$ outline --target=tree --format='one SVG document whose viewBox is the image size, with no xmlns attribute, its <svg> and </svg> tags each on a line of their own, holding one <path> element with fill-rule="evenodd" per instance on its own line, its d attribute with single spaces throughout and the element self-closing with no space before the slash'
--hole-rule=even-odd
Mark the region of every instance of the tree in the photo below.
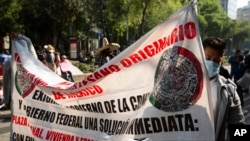
<svg viewBox="0 0 250 141">
<path fill-rule="evenodd" d="M 0 16 L 1 14 L 0 21 L 0 37 L 4 36 L 5 34 L 11 30 L 21 30 L 23 26 L 20 23 L 19 25 L 17 19 L 19 18 L 19 14 L 18 14 L 21 9 L 21 7 L 19 7 L 20 4 L 18 0 L 1 0 L 0 3 Z"/>
<path fill-rule="evenodd" d="M 69 37 L 73 36 L 78 38 L 94 36 L 93 25 L 98 32 L 104 33 L 99 37 L 106 36 L 110 42 L 116 42 L 127 46 L 142 36 L 154 27 L 165 20 L 171 15 L 179 9 L 190 2 L 189 0 L 116 0 L 42 0 L 3 0 L 0 2 L 1 6 L 0 12 L 3 16 L 0 19 L 0 26 L 2 34 L 3 34 L 12 30 L 18 30 L 23 31 L 26 35 L 30 37 L 35 45 L 52 44 L 62 51 L 67 51 L 69 47 Z M 207 0 L 205 1 L 198 1 L 198 18 L 201 36 L 203 38 L 210 36 L 217 36 L 225 39 L 234 38 L 234 44 L 237 45 L 243 44 L 250 35 L 248 34 L 249 25 L 244 22 L 232 20 L 228 18 L 217 0 Z"/>
</svg>

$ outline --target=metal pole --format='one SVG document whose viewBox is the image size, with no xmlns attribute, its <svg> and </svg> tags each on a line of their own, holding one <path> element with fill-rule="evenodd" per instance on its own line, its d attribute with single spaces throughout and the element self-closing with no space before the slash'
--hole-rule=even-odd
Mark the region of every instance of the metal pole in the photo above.
<svg viewBox="0 0 250 141">
<path fill-rule="evenodd" d="M 192 3 L 195 10 L 196 15 L 198 11 L 197 8 L 197 2 L 198 4 L 197 0 L 190 0 L 191 4 Z"/>
</svg>

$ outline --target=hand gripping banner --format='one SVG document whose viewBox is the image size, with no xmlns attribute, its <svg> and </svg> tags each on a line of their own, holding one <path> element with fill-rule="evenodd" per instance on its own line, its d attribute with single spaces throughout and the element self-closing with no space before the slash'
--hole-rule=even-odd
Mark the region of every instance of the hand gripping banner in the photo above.
<svg viewBox="0 0 250 141">
<path fill-rule="evenodd" d="M 74 83 L 66 81 L 47 68 L 25 49 L 27 45 L 21 40 L 13 40 L 13 80 L 14 84 L 13 89 L 13 112 L 11 130 L 11 140 L 74 141 L 155 141 L 178 140 L 209 141 L 214 140 L 213 120 L 210 111 L 210 103 L 208 99 L 207 88 L 208 81 L 206 75 L 203 51 L 199 35 L 199 31 L 195 12 L 192 5 L 187 5 L 172 15 L 165 21 L 154 28 L 120 54 L 104 65 L 86 77 L 86 79 Z"/>
</svg>

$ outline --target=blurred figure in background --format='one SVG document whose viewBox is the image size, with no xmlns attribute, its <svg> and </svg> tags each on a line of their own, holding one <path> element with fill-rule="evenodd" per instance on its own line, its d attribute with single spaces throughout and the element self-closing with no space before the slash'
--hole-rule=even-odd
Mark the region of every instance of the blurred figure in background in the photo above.
<svg viewBox="0 0 250 141">
<path fill-rule="evenodd" d="M 55 49 L 52 45 L 48 44 L 50 45 L 46 45 L 44 46 L 45 50 L 45 55 L 46 53 L 45 57 L 47 64 L 47 65 L 49 68 L 50 69 L 54 72 L 56 73 L 56 69 L 55 58 Z"/>
<path fill-rule="evenodd" d="M 238 55 L 236 59 L 235 70 L 234 68 L 235 73 L 232 76 L 232 78 L 237 86 L 237 92 L 239 96 L 241 101 L 241 105 L 243 106 L 244 105 L 243 94 L 243 90 L 241 86 L 240 85 L 239 86 L 237 82 L 244 74 L 246 69 L 243 61 L 244 60 L 244 56 L 242 55 Z"/>
<path fill-rule="evenodd" d="M 71 71 L 72 71 L 73 66 L 71 62 L 68 60 L 66 55 L 62 55 L 60 63 L 61 75 L 61 77 L 65 79 L 66 80 L 73 82 L 74 82 L 73 76 Z"/>
<path fill-rule="evenodd" d="M 240 50 L 236 50 L 234 55 L 229 58 L 228 62 L 231 66 L 230 77 L 233 78 L 233 76 L 237 73 L 238 67 L 237 57 L 240 55 L 241 55 L 241 51 Z"/>
</svg>

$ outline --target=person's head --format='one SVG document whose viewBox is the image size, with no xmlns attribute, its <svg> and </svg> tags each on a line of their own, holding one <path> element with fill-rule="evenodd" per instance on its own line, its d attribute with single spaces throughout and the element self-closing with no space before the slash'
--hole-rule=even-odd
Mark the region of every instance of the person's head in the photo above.
<svg viewBox="0 0 250 141">
<path fill-rule="evenodd" d="M 203 40 L 203 45 L 206 61 L 206 67 L 208 71 L 209 77 L 209 78 L 213 78 L 215 76 L 219 73 L 219 69 L 221 62 L 222 64 L 224 51 L 226 45 L 225 41 L 222 39 L 215 37 L 210 37 Z"/>
<path fill-rule="evenodd" d="M 44 45 L 44 47 L 46 51 L 51 53 L 55 52 L 55 48 L 51 45 L 50 44 L 48 45 Z"/>
<path fill-rule="evenodd" d="M 67 56 L 66 55 L 62 55 L 61 58 L 62 62 L 63 61 L 67 59 Z"/>
<path fill-rule="evenodd" d="M 237 49 L 235 52 L 236 57 L 237 56 L 241 55 L 241 50 Z"/>
</svg>

